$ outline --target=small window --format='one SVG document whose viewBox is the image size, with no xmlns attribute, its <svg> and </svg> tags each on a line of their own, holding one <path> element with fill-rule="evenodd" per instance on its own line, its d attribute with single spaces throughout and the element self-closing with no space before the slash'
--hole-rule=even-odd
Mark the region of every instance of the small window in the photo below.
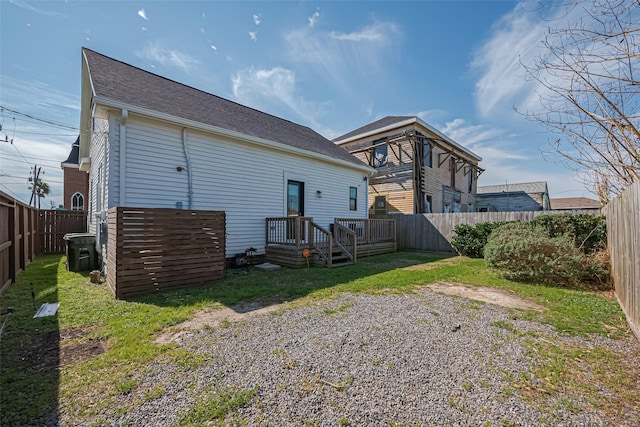
<svg viewBox="0 0 640 427">
<path fill-rule="evenodd" d="M 84 210 L 84 196 L 80 193 L 77 192 L 72 196 L 71 201 L 71 210 Z"/>
<path fill-rule="evenodd" d="M 467 212 L 474 212 L 474 207 L 473 203 L 468 203 L 467 206 Z"/>
<path fill-rule="evenodd" d="M 452 188 L 456 188 L 456 172 L 457 162 L 455 158 L 454 157 L 450 157 L 449 163 L 450 179 L 450 187 Z"/>
<path fill-rule="evenodd" d="M 372 162 L 372 166 L 375 168 L 383 167 L 387 165 L 388 153 L 388 144 L 383 144 L 385 145 L 380 145 L 374 148 L 373 151 Z M 384 143 L 384 138 L 383 140 L 373 141 L 373 145 Z"/>
<path fill-rule="evenodd" d="M 472 193 L 473 189 L 474 170 L 472 166 L 466 166 L 467 178 L 468 189 L 468 193 Z"/>
<path fill-rule="evenodd" d="M 357 210 L 357 188 L 355 187 L 350 187 L 349 196 L 349 208 L 352 212 Z"/>
<path fill-rule="evenodd" d="M 375 197 L 374 206 L 374 213 L 377 215 L 383 215 L 387 214 L 387 205 L 386 196 L 377 196 Z"/>
<path fill-rule="evenodd" d="M 432 197 L 429 195 L 424 195 L 424 205 L 425 205 L 424 209 L 424 213 L 432 213 Z"/>
<path fill-rule="evenodd" d="M 423 166 L 431 168 L 432 166 L 432 153 L 433 147 L 431 143 L 431 142 L 426 139 L 423 139 Z"/>
</svg>

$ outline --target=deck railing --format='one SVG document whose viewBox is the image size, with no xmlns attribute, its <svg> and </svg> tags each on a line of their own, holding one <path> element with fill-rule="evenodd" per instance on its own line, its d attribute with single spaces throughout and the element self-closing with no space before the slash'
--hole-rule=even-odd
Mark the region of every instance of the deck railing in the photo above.
<svg viewBox="0 0 640 427">
<path fill-rule="evenodd" d="M 310 224 L 310 238 L 318 256 L 330 268 L 332 261 L 333 234 L 313 221 Z"/>
<path fill-rule="evenodd" d="M 294 216 L 289 217 L 284 217 L 266 218 L 266 245 L 293 245 L 299 250 L 303 245 L 313 245 L 313 236 L 311 232 L 310 224 L 313 218 L 308 217 Z"/>
<path fill-rule="evenodd" d="M 391 219 L 359 219 L 337 218 L 336 217 L 335 222 L 354 231 L 357 237 L 357 243 L 362 244 L 395 241 L 396 235 L 395 220 Z"/>
<path fill-rule="evenodd" d="M 345 255 L 355 264 L 357 257 L 357 236 L 356 232 L 348 228 L 337 222 L 334 222 L 334 241 L 336 245 L 340 247 Z"/>
</svg>

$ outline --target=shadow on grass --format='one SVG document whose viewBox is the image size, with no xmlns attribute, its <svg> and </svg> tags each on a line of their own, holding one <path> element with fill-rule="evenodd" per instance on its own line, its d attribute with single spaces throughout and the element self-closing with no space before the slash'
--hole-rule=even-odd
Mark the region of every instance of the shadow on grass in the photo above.
<svg viewBox="0 0 640 427">
<path fill-rule="evenodd" d="M 43 303 L 58 302 L 57 278 L 59 265 L 62 255 L 36 258 L 18 277 L 17 281 L 8 288 L 2 296 L 0 303 L 0 312 L 5 313 L 10 306 L 14 312 L 8 318 L 0 343 L 0 390 L 0 405 L 1 409 L 0 425 L 58 425 L 58 395 L 60 376 L 60 333 L 57 315 L 47 317 L 33 318 L 36 311 Z M 32 296 L 31 284 L 33 284 L 35 300 Z"/>
<path fill-rule="evenodd" d="M 348 284 L 349 289 L 358 289 L 357 282 L 362 279 L 369 278 L 366 282 L 367 289 L 377 288 L 382 289 L 393 287 L 393 283 L 383 280 L 377 281 L 371 277 L 392 270 L 435 261 L 454 256 L 456 254 L 427 252 L 398 252 L 358 259 L 358 264 L 331 269 L 316 267 L 297 269 L 283 268 L 279 270 L 265 272 L 253 268 L 248 271 L 244 269 L 236 270 L 228 268 L 225 280 L 179 290 L 162 292 L 136 297 L 133 301 L 165 307 L 178 307 L 203 303 L 217 302 L 239 312 L 250 312 L 252 305 L 256 309 L 268 305 L 277 304 L 313 295 L 322 296 L 340 290 L 341 285 Z M 238 304 L 245 302 L 260 302 L 254 305 Z"/>
</svg>

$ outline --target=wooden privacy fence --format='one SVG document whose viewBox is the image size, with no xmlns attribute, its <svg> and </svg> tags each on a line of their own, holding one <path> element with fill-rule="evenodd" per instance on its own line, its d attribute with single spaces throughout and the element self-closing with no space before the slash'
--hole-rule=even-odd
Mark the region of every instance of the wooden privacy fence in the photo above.
<svg viewBox="0 0 640 427">
<path fill-rule="evenodd" d="M 635 182 L 621 194 L 607 205 L 603 210 L 607 220 L 608 247 L 611 259 L 611 274 L 614 282 L 616 296 L 626 316 L 628 323 L 635 334 L 640 340 L 640 182 Z"/>
<path fill-rule="evenodd" d="M 38 210 L 20 202 L 0 191 L 0 295 L 12 283 L 16 280 L 17 275 L 34 259 L 37 253 L 37 214 Z"/>
<path fill-rule="evenodd" d="M 66 243 L 63 238 L 66 233 L 78 233 L 87 231 L 87 211 L 68 211 L 46 210 L 40 210 L 38 214 L 38 254 L 54 254 L 66 252 Z"/>
<path fill-rule="evenodd" d="M 142 294 L 185 287 L 206 282 L 223 279 L 225 274 L 225 213 L 216 211 L 146 208 L 115 207 L 108 211 L 108 226 L 106 248 L 106 280 L 116 298 L 127 298 Z"/>
<path fill-rule="evenodd" d="M 555 210 L 553 211 L 500 212 L 441 213 L 423 214 L 404 214 L 376 215 L 375 218 L 388 218 L 396 220 L 397 247 L 401 250 L 406 249 L 451 252 L 455 251 L 450 243 L 454 235 L 454 228 L 458 225 L 463 224 L 474 225 L 484 222 L 509 221 L 520 221 L 527 222 L 540 215 L 569 213 L 576 214 L 586 214 L 600 215 L 599 211 L 587 210 Z"/>
</svg>

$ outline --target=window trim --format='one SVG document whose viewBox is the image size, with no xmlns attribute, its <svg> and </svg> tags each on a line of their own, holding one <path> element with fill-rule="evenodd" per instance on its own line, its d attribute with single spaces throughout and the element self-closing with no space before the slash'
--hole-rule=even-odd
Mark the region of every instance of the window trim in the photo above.
<svg viewBox="0 0 640 427">
<path fill-rule="evenodd" d="M 76 211 L 84 211 L 85 209 L 85 197 L 82 193 L 78 192 L 75 192 L 71 197 L 70 204 L 71 210 Z M 74 202 L 74 198 L 75 199 L 78 198 L 81 203 L 77 204 L 77 206 Z"/>
<path fill-rule="evenodd" d="M 357 211 L 357 187 L 350 186 L 349 189 L 349 210 L 352 211 Z"/>
</svg>

